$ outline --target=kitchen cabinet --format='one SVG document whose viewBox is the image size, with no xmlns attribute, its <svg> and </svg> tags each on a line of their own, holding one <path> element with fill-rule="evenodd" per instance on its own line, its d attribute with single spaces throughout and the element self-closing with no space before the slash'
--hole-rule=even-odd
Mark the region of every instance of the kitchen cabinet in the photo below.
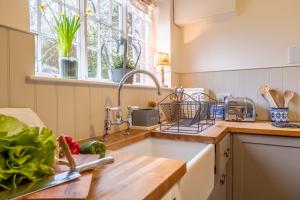
<svg viewBox="0 0 300 200">
<path fill-rule="evenodd" d="M 176 183 L 161 199 L 162 200 L 182 200 L 181 198 L 178 184 Z"/>
<path fill-rule="evenodd" d="M 174 20 L 177 25 L 183 26 L 192 23 L 202 21 L 210 21 L 214 19 L 223 18 L 227 16 L 234 15 L 235 15 L 236 11 L 236 0 L 174 0 Z"/>
<path fill-rule="evenodd" d="M 268 199 L 277 200 L 300 200 L 300 172 L 300 138 L 289 137 L 269 136 L 242 134 L 233 134 L 233 200 L 264 200 Z"/>
<path fill-rule="evenodd" d="M 232 149 L 231 134 L 227 134 L 220 142 L 216 144 L 216 156 L 215 177 L 215 181 L 214 188 L 208 200 L 223 200 L 230 199 L 231 193 L 231 189 L 232 167 Z"/>
</svg>

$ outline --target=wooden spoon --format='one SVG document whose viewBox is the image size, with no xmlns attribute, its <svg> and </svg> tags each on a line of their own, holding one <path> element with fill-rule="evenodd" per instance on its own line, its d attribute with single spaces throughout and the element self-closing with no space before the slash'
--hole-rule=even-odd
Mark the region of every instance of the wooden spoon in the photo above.
<svg viewBox="0 0 300 200">
<path fill-rule="evenodd" d="M 260 94 L 264 97 L 265 100 L 269 103 L 271 107 L 278 108 L 278 106 L 272 96 L 269 91 L 270 91 L 270 87 L 267 85 L 262 85 L 259 89 Z"/>
<path fill-rule="evenodd" d="M 289 90 L 288 90 L 284 92 L 284 107 L 287 108 L 288 108 L 289 104 L 289 103 L 294 96 L 294 92 Z"/>
<path fill-rule="evenodd" d="M 270 89 L 269 92 L 274 100 L 277 106 L 277 107 L 282 108 L 283 106 L 283 105 L 280 99 L 280 95 L 276 90 L 272 89 Z"/>
</svg>

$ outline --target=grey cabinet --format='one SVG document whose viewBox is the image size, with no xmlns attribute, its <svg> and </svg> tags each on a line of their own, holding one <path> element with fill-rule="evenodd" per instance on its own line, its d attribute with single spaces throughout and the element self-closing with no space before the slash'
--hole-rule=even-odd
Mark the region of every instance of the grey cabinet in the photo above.
<svg viewBox="0 0 300 200">
<path fill-rule="evenodd" d="M 273 136 L 266 136 L 243 134 L 233 134 L 233 200 L 300 200 L 300 138 L 283 137 Z"/>
<path fill-rule="evenodd" d="M 231 198 L 231 183 L 232 173 L 231 175 L 232 169 L 232 150 L 231 135 L 227 134 L 220 142 L 216 144 L 216 158 L 215 177 L 215 181 L 214 188 L 208 200 L 225 200 Z"/>
</svg>

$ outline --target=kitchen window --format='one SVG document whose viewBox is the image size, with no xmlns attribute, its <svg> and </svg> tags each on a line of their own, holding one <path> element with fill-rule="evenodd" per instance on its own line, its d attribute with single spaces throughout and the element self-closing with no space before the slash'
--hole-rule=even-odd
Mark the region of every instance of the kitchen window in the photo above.
<svg viewBox="0 0 300 200">
<path fill-rule="evenodd" d="M 81 26 L 77 33 L 73 46 L 73 56 L 77 57 L 79 61 L 79 79 L 87 79 L 105 81 L 109 80 L 109 69 L 112 63 L 113 57 L 115 55 L 127 46 L 127 56 L 134 61 L 138 60 L 136 67 L 138 69 L 144 69 L 154 72 L 153 63 L 154 54 L 150 44 L 152 40 L 152 15 L 151 10 L 143 11 L 134 5 L 131 0 L 63 0 L 54 0 L 50 1 L 42 0 L 30 0 L 30 27 L 31 31 L 37 34 L 36 41 L 36 75 L 55 77 L 59 77 L 59 56 L 56 44 L 57 42 L 50 23 L 54 21 L 52 11 L 58 16 L 64 11 L 68 13 L 77 14 L 81 15 Z M 135 83 L 148 83 L 148 78 L 141 75 L 136 77 Z M 39 9 L 40 5 L 49 5 L 51 9 L 46 9 L 42 14 Z"/>
</svg>

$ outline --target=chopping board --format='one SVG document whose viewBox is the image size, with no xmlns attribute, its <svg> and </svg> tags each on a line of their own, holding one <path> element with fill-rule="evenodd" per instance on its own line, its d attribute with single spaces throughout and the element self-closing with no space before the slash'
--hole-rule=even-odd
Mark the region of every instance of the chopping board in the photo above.
<svg viewBox="0 0 300 200">
<path fill-rule="evenodd" d="M 62 199 L 66 200 L 70 199 L 75 200 L 86 200 L 88 196 L 90 187 L 92 181 L 93 171 L 88 171 L 81 174 L 82 176 L 79 178 L 70 182 L 65 183 L 61 185 L 56 186 L 33 194 L 26 197 L 24 198 L 27 200 L 62 200 Z M 97 155 L 85 154 L 81 154 L 79 155 L 73 155 L 73 157 L 77 165 L 93 161 L 98 159 L 100 157 Z M 69 169 L 65 166 L 56 166 L 56 172 L 59 173 L 67 170 Z"/>
</svg>

